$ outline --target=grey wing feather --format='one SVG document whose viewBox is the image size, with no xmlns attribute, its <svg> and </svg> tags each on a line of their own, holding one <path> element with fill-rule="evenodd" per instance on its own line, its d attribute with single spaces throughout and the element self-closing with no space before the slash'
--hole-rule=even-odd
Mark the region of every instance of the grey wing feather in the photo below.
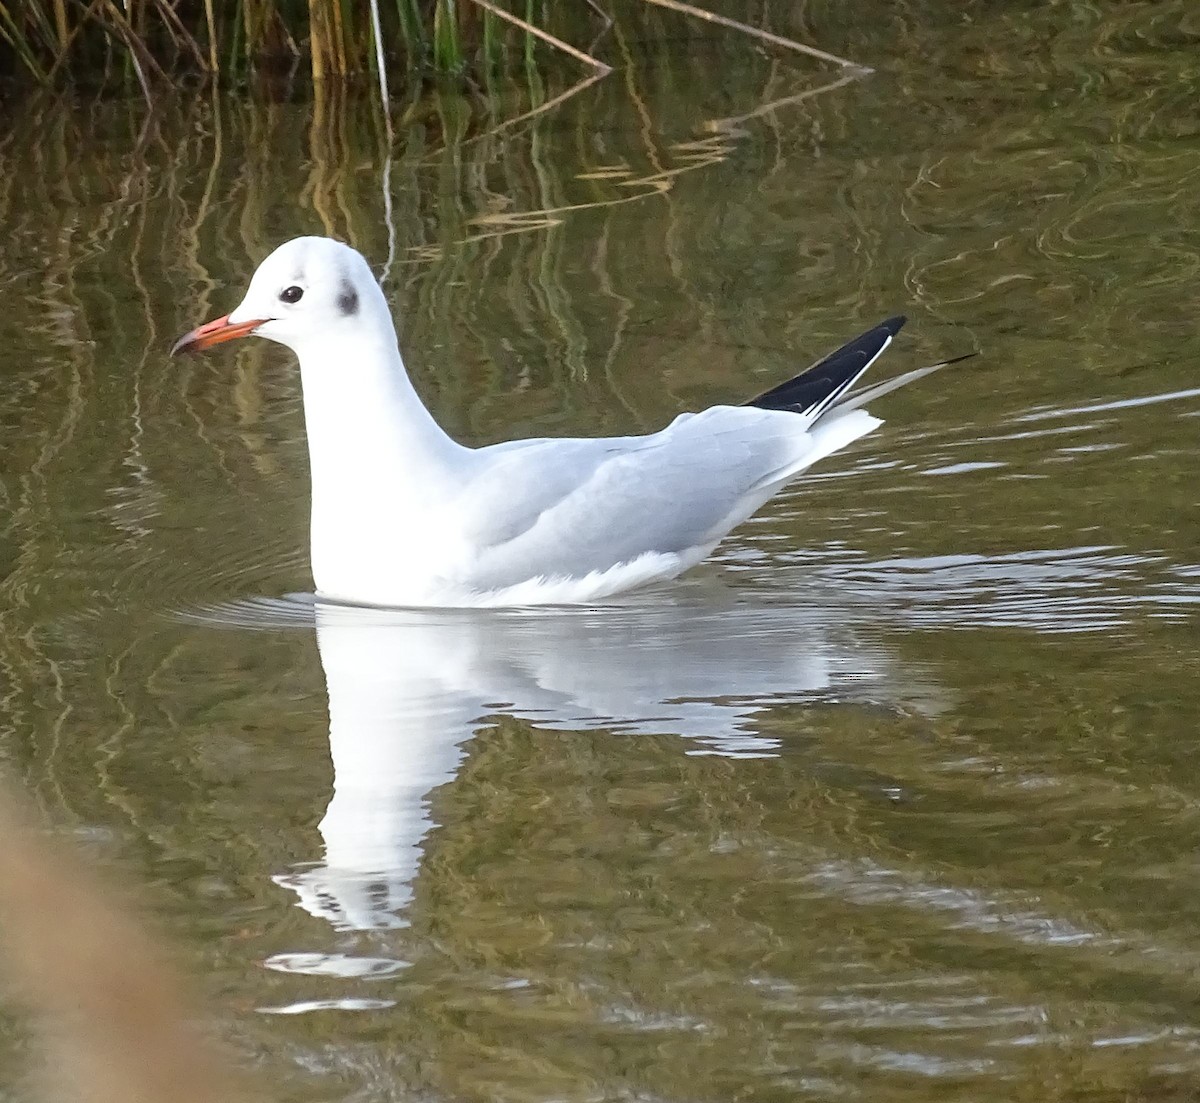
<svg viewBox="0 0 1200 1103">
<path fill-rule="evenodd" d="M 774 474 L 791 470 L 808 447 L 807 434 L 797 431 L 795 415 L 744 408 L 720 407 L 678 420 L 662 432 L 648 436 L 601 441 L 535 442 L 504 457 L 505 476 L 514 486 L 538 487 L 520 511 L 508 511 L 493 524 L 480 520 L 470 537 L 487 545 L 479 565 L 497 587 L 521 575 L 532 560 L 546 576 L 602 570 L 647 553 L 676 554 L 715 543 L 728 529 L 757 509 L 775 489 Z M 487 496 L 495 491 L 480 487 L 477 492 Z"/>
</svg>

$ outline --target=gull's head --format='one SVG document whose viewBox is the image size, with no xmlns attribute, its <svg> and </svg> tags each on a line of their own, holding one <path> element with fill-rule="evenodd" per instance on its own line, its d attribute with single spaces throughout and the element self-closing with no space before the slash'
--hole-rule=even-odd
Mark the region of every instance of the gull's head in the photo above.
<svg viewBox="0 0 1200 1103">
<path fill-rule="evenodd" d="M 363 256 L 349 246 L 329 238 L 301 236 L 278 247 L 260 264 L 240 305 L 229 314 L 201 326 L 180 338 L 171 353 L 200 350 L 239 337 L 252 335 L 279 342 L 299 353 L 302 347 L 319 339 L 340 339 L 367 326 L 379 324 L 377 314 L 388 312 L 377 282 Z"/>
</svg>

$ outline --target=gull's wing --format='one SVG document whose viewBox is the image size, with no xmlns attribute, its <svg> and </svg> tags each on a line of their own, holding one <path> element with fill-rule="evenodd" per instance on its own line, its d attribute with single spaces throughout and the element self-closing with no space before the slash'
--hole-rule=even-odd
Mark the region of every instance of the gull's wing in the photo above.
<svg viewBox="0 0 1200 1103">
<path fill-rule="evenodd" d="M 478 450 L 475 470 L 463 486 L 455 511 L 462 520 L 462 547 L 471 549 L 469 572 L 481 589 L 499 589 L 535 577 L 572 579 L 647 557 L 662 558 L 656 574 L 676 573 L 704 557 L 720 539 L 802 470 L 882 424 L 859 407 L 868 401 L 944 366 L 918 370 L 852 396 L 849 391 L 884 350 L 906 320 L 900 315 L 880 323 L 798 375 L 739 407 L 717 406 L 698 414 L 684 414 L 659 433 L 638 437 L 517 441 Z"/>
<path fill-rule="evenodd" d="M 685 567 L 703 555 L 731 529 L 756 511 L 780 486 L 816 460 L 880 424 L 862 411 L 833 421 L 825 432 L 808 432 L 795 414 L 747 407 L 715 407 L 696 415 L 683 415 L 661 432 L 644 437 L 585 440 L 544 440 L 480 451 L 481 469 L 465 488 L 455 511 L 470 525 L 464 536 L 477 551 L 473 572 L 482 588 L 499 588 L 529 578 L 531 571 L 544 577 L 576 578 L 648 555 L 678 557 Z"/>
</svg>

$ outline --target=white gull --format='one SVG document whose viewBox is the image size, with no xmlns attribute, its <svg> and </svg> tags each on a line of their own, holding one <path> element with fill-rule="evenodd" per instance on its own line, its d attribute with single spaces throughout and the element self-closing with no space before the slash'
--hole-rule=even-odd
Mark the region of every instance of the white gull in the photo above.
<svg viewBox="0 0 1200 1103">
<path fill-rule="evenodd" d="M 414 390 L 401 358 L 389 306 L 365 259 L 349 246 L 324 237 L 301 237 L 283 244 L 261 263 L 237 309 L 182 336 L 172 353 L 200 349 L 250 334 L 284 344 L 299 357 L 312 482 L 311 565 L 317 592 L 327 599 L 382 606 L 504 606 L 587 602 L 680 574 L 705 558 L 726 535 L 807 468 L 883 424 L 861 407 L 867 402 L 945 365 L 919 369 L 852 395 L 849 390 L 890 343 L 905 318 L 888 319 L 788 381 L 742 405 L 723 405 L 680 415 L 663 430 L 638 437 L 525 439 L 473 449 L 455 442 L 439 427 Z"/>
</svg>

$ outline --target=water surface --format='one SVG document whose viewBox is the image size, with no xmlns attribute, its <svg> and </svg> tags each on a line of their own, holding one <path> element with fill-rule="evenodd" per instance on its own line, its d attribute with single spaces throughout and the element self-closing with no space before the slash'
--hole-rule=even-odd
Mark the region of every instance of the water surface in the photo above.
<svg viewBox="0 0 1200 1103">
<path fill-rule="evenodd" d="M 0 758 L 55 828 L 115 876 L 144 885 L 151 912 L 208 998 L 214 1027 L 289 1100 L 1077 1100 L 1190 1099 L 1200 1068 L 1200 932 L 1196 448 L 1200 414 L 1198 23 L 1188 4 L 1018 7 L 812 9 L 773 27 L 877 66 L 856 81 L 687 25 L 661 46 L 618 33 L 607 46 L 619 70 L 530 118 L 525 113 L 572 90 L 571 71 L 501 80 L 491 95 L 425 90 L 397 100 L 393 149 L 369 97 L 196 96 L 148 117 L 138 102 L 26 101 L 0 141 L 3 490 Z M 306 566 L 307 476 L 297 374 L 286 352 L 260 344 L 182 363 L 166 359 L 174 336 L 235 305 L 252 267 L 281 239 L 309 231 L 347 237 L 379 264 L 416 384 L 446 428 L 470 444 L 529 434 L 641 432 L 709 401 L 740 401 L 898 309 L 912 319 L 880 367 L 887 373 L 979 347 L 985 356 L 883 401 L 887 424 L 763 511 L 696 574 L 592 610 L 367 614 L 313 606 Z M 0 1023 L 0 1094 L 21 1099 L 26 1024 L 10 1005 Z"/>
</svg>

